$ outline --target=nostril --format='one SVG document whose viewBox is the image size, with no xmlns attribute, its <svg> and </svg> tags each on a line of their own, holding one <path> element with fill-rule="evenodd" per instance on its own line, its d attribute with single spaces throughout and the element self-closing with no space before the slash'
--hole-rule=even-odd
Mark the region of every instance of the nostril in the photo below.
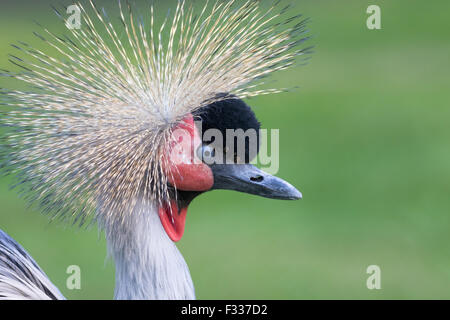
<svg viewBox="0 0 450 320">
<path fill-rule="evenodd" d="M 251 181 L 256 182 L 262 182 L 264 179 L 264 177 L 259 175 L 258 176 L 252 177 L 250 179 Z"/>
</svg>

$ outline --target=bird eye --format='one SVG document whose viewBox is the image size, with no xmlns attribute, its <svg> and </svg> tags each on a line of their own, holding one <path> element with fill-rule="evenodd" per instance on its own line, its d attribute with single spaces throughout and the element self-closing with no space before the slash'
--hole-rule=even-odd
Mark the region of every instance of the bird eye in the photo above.
<svg viewBox="0 0 450 320">
<path fill-rule="evenodd" d="M 198 157 L 204 162 L 210 164 L 214 161 L 215 153 L 215 149 L 207 145 L 203 145 L 199 147 L 197 153 Z"/>
</svg>

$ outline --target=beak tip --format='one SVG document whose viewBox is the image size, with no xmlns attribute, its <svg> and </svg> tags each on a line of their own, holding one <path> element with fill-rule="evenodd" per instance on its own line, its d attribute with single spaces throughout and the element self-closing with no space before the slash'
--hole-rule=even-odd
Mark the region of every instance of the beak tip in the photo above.
<svg viewBox="0 0 450 320">
<path fill-rule="evenodd" d="M 292 197 L 293 200 L 302 200 L 303 198 L 303 196 L 301 192 L 297 190 L 295 190 L 295 192 Z"/>
<path fill-rule="evenodd" d="M 285 189 L 286 190 L 282 193 L 284 194 L 281 199 L 290 200 L 301 200 L 303 199 L 303 195 L 301 192 L 291 185 L 289 185 L 289 188 Z"/>
</svg>

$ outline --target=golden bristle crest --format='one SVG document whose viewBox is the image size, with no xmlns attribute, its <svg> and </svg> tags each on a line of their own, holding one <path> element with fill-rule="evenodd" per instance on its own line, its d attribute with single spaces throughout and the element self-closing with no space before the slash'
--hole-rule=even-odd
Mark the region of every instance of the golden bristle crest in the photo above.
<svg viewBox="0 0 450 320">
<path fill-rule="evenodd" d="M 14 78 L 30 86 L 33 90 L 0 91 L 5 106 L 0 122 L 6 129 L 2 135 L 1 166 L 4 172 L 15 174 L 18 186 L 32 203 L 39 205 L 41 210 L 81 224 L 92 218 L 98 218 L 104 223 L 126 222 L 127 217 L 138 198 L 144 198 L 151 202 L 163 202 L 168 196 L 168 180 L 162 169 L 164 148 L 172 139 L 172 129 L 184 116 L 205 105 L 232 96 L 242 99 L 264 94 L 279 92 L 283 89 L 264 89 L 264 80 L 270 73 L 287 69 L 310 50 L 300 46 L 306 39 L 306 21 L 299 15 L 291 17 L 286 7 L 281 8 L 279 2 L 263 9 L 261 2 L 252 0 L 245 2 L 232 0 L 207 3 L 200 9 L 179 0 L 175 12 L 158 25 L 156 9 L 151 5 L 143 15 L 148 19 L 147 23 L 137 20 L 130 5 L 119 4 L 120 23 L 114 23 L 90 1 L 84 6 L 78 3 L 83 21 L 81 29 L 71 29 L 68 36 L 62 37 L 43 27 L 44 36 L 37 34 L 48 46 L 50 52 L 23 44 L 15 46 L 23 54 L 23 58 L 12 56 L 12 62 L 25 70 L 21 73 L 5 72 L 3 76 Z"/>
</svg>

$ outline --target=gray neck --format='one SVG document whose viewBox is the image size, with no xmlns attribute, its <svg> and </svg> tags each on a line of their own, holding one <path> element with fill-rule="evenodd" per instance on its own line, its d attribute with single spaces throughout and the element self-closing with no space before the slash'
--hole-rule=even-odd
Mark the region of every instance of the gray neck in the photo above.
<svg viewBox="0 0 450 320">
<path fill-rule="evenodd" d="M 115 261 L 116 269 L 116 276 L 115 299 L 127 299 L 138 300 L 159 299 L 168 300 L 195 299 L 195 293 L 189 270 L 181 254 L 165 232 L 160 222 L 156 208 L 150 205 L 138 204 L 133 212 L 127 225 L 105 227 L 109 253 Z"/>
</svg>

